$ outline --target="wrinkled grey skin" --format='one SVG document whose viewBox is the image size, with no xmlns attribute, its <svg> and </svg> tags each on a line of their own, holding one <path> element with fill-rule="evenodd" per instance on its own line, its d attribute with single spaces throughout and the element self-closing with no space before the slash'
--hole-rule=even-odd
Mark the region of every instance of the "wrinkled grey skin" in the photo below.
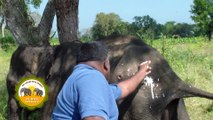
<svg viewBox="0 0 213 120">
<path fill-rule="evenodd" d="M 152 97 L 151 90 L 151 86 L 147 85 L 145 81 L 141 84 L 135 92 L 122 101 L 119 101 L 118 105 L 120 114 L 119 119 L 124 120 L 189 120 L 189 118 L 182 98 L 195 96 L 213 99 L 213 94 L 204 92 L 184 83 L 174 72 L 163 57 L 153 48 L 147 45 L 140 40 L 135 39 L 137 38 L 126 36 L 128 37 L 115 37 L 106 39 L 102 41 L 110 48 L 109 57 L 110 55 L 111 72 L 110 83 L 115 83 L 130 77 L 138 70 L 138 66 L 142 61 L 151 60 L 152 73 L 148 76 L 153 79 L 154 86 L 153 87 L 154 98 Z M 57 95 L 68 77 L 70 75 L 75 64 L 75 59 L 77 48 L 82 43 L 76 42 L 71 43 L 67 43 L 54 47 L 43 47 L 21 46 L 15 51 L 11 59 L 10 70 L 7 77 L 7 85 L 9 97 L 8 99 L 9 119 L 16 120 L 21 118 L 28 119 L 28 115 L 31 113 L 38 112 L 39 117 L 36 119 L 47 120 L 51 120 L 51 114 L 55 105 Z M 43 78 L 48 86 L 48 100 L 41 109 L 37 109 L 33 111 L 29 111 L 26 109 L 22 109 L 14 97 L 15 91 L 15 86 L 21 77 L 33 75 Z"/>
<path fill-rule="evenodd" d="M 6 83 L 7 81 L 8 99 L 8 120 L 18 120 L 22 119 L 27 120 L 32 113 L 36 113 L 38 117 L 34 119 L 45 120 L 50 120 L 53 109 L 55 105 L 56 99 L 57 96 L 64 83 L 68 77 L 71 73 L 73 68 L 76 64 L 75 59 L 77 49 L 80 43 L 76 41 L 72 43 L 65 43 L 61 45 L 55 47 L 47 46 L 19 46 L 12 56 L 11 60 L 9 74 L 8 72 Z M 48 100 L 41 109 L 36 109 L 32 111 L 21 107 L 18 102 L 15 98 L 15 87 L 21 78 L 33 75 L 44 79 L 48 87 Z"/>
<path fill-rule="evenodd" d="M 35 111 L 30 111 L 24 108 L 20 107 L 20 105 L 16 99 L 15 98 L 15 87 L 18 83 L 21 78 L 33 75 L 45 79 L 47 79 L 49 72 L 49 70 L 52 66 L 52 60 L 53 48 L 49 46 L 36 47 L 28 46 L 19 46 L 15 52 L 13 54 L 11 59 L 9 72 L 7 75 L 7 79 L 6 81 L 8 93 L 8 119 L 11 120 L 28 119 L 29 114 Z"/>
</svg>

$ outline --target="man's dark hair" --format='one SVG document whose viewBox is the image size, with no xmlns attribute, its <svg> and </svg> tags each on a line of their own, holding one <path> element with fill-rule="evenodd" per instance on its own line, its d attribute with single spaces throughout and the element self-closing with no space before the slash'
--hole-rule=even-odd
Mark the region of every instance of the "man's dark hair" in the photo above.
<svg viewBox="0 0 213 120">
<path fill-rule="evenodd" d="M 108 55 L 108 49 L 102 42 L 98 41 L 91 41 L 93 42 L 84 43 L 81 45 L 77 53 L 77 61 L 76 61 L 77 63 L 81 62 L 94 61 L 102 61 L 106 60 L 106 59 Z"/>
</svg>

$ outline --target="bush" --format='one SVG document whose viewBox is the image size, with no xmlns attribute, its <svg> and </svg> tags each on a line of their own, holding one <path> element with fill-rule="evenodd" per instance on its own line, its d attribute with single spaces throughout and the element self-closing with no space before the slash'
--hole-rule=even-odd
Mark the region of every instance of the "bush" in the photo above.
<svg viewBox="0 0 213 120">
<path fill-rule="evenodd" d="M 8 36 L 0 38 L 0 48 L 6 51 L 15 46 L 16 44 L 12 36 Z"/>
</svg>

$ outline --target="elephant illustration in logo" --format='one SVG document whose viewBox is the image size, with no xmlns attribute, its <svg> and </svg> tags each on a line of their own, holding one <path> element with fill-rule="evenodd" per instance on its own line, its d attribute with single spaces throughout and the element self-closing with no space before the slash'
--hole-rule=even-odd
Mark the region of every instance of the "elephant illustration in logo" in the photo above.
<svg viewBox="0 0 213 120">
<path fill-rule="evenodd" d="M 36 92 L 36 95 L 42 97 L 43 93 L 43 91 L 38 88 L 36 88 L 35 87 L 34 92 Z"/>
<path fill-rule="evenodd" d="M 31 96 L 32 93 L 30 89 L 28 88 L 22 88 L 20 92 L 25 94 L 23 95 L 25 96 Z"/>
</svg>

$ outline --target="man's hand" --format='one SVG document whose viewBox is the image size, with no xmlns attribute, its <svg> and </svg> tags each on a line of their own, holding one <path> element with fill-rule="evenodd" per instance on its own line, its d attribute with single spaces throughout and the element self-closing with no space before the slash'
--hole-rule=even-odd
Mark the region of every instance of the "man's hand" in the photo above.
<svg viewBox="0 0 213 120">
<path fill-rule="evenodd" d="M 139 70 L 135 75 L 128 79 L 120 82 L 119 81 L 118 85 L 121 89 L 122 93 L 120 99 L 122 99 L 126 97 L 134 91 L 135 91 L 138 86 L 144 78 L 147 75 L 151 73 L 151 67 L 149 66 L 151 62 L 152 61 L 144 61 L 146 62 L 142 62 L 139 67 Z"/>
<path fill-rule="evenodd" d="M 150 60 L 148 61 L 142 62 L 139 67 L 139 69 L 138 73 L 144 75 L 144 74 L 147 75 L 151 73 L 151 67 L 149 66 L 151 62 Z"/>
</svg>

